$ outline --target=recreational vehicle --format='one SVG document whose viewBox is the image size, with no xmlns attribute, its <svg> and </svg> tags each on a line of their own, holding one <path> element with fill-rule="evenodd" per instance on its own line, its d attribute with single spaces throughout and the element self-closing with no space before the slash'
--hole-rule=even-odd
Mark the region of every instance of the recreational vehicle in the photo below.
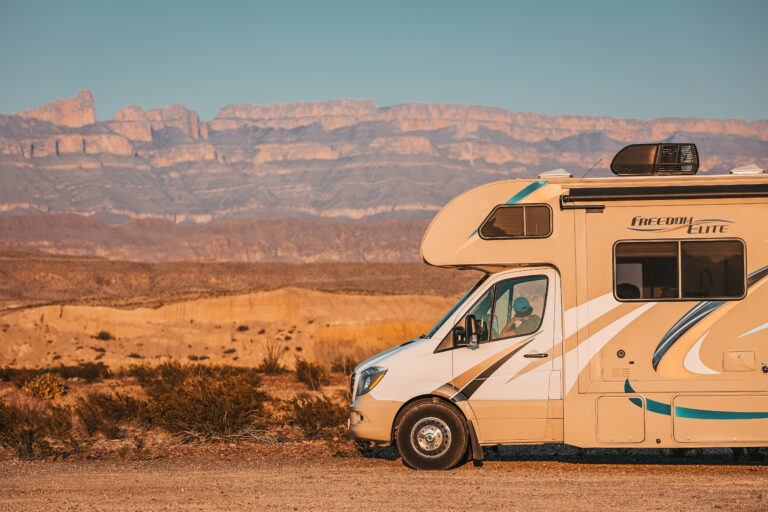
<svg viewBox="0 0 768 512">
<path fill-rule="evenodd" d="M 484 185 L 456 197 L 438 213 L 426 231 L 420 248 L 424 263 L 440 267 L 479 270 L 485 274 L 428 333 L 375 356 L 359 365 L 351 377 L 350 432 L 359 439 L 397 446 L 406 464 L 422 469 L 447 469 L 470 457 L 482 459 L 482 446 L 505 444 L 565 443 L 581 447 L 739 447 L 768 446 L 768 176 L 754 166 L 736 169 L 728 175 L 696 175 L 699 157 L 694 144 L 644 144 L 628 146 L 615 155 L 611 168 L 617 177 L 577 179 L 561 170 L 542 174 L 535 180 L 516 179 Z"/>
</svg>

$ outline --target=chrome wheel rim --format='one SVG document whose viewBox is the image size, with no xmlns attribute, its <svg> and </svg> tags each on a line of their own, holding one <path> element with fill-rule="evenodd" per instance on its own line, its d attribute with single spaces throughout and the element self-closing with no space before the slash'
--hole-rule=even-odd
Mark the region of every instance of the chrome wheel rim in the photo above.
<svg viewBox="0 0 768 512">
<path fill-rule="evenodd" d="M 420 420 L 416 423 L 412 429 L 410 438 L 412 447 L 416 452 L 425 457 L 432 458 L 438 457 L 446 452 L 451 444 L 451 431 L 447 424 L 441 419 L 434 417 L 428 417 Z"/>
</svg>

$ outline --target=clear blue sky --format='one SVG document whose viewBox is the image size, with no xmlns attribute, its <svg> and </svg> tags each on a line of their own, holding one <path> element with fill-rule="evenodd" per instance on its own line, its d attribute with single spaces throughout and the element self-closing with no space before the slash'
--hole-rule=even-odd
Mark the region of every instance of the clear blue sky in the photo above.
<svg viewBox="0 0 768 512">
<path fill-rule="evenodd" d="M 586 114 L 647 119 L 666 116 L 768 119 L 768 0 L 692 1 L 500 1 L 317 1 L 239 2 L 213 1 L 61 1 L 53 2 L 0 0 L 0 112 L 7 113 L 38 106 L 54 98 L 72 96 L 80 89 L 92 89 L 96 95 L 97 119 L 107 119 L 123 106 L 137 103 L 149 109 L 179 102 L 197 110 L 205 120 L 214 117 L 220 107 L 236 102 L 269 103 L 338 98 L 373 98 L 379 106 L 407 102 L 445 102 L 500 106 L 512 110 L 556 114 Z"/>
</svg>

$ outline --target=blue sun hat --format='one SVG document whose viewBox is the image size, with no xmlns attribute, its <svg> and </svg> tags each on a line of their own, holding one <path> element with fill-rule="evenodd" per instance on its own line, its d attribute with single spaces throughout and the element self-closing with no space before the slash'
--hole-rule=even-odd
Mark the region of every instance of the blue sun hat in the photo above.
<svg viewBox="0 0 768 512">
<path fill-rule="evenodd" d="M 515 312 L 515 317 L 524 317 L 532 315 L 533 309 L 526 297 L 517 297 L 513 302 L 513 308 Z"/>
</svg>

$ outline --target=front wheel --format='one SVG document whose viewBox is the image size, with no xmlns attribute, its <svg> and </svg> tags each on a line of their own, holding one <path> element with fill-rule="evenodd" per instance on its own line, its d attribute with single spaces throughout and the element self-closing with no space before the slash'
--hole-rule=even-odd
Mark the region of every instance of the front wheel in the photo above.
<svg viewBox="0 0 768 512">
<path fill-rule="evenodd" d="M 452 468 L 460 462 L 467 451 L 468 443 L 468 435 L 464 420 L 455 410 L 448 405 L 440 402 L 417 402 L 408 408 L 402 416 L 399 422 L 396 433 L 396 443 L 400 453 L 407 465 L 416 469 L 433 470 L 443 470 Z"/>
</svg>

